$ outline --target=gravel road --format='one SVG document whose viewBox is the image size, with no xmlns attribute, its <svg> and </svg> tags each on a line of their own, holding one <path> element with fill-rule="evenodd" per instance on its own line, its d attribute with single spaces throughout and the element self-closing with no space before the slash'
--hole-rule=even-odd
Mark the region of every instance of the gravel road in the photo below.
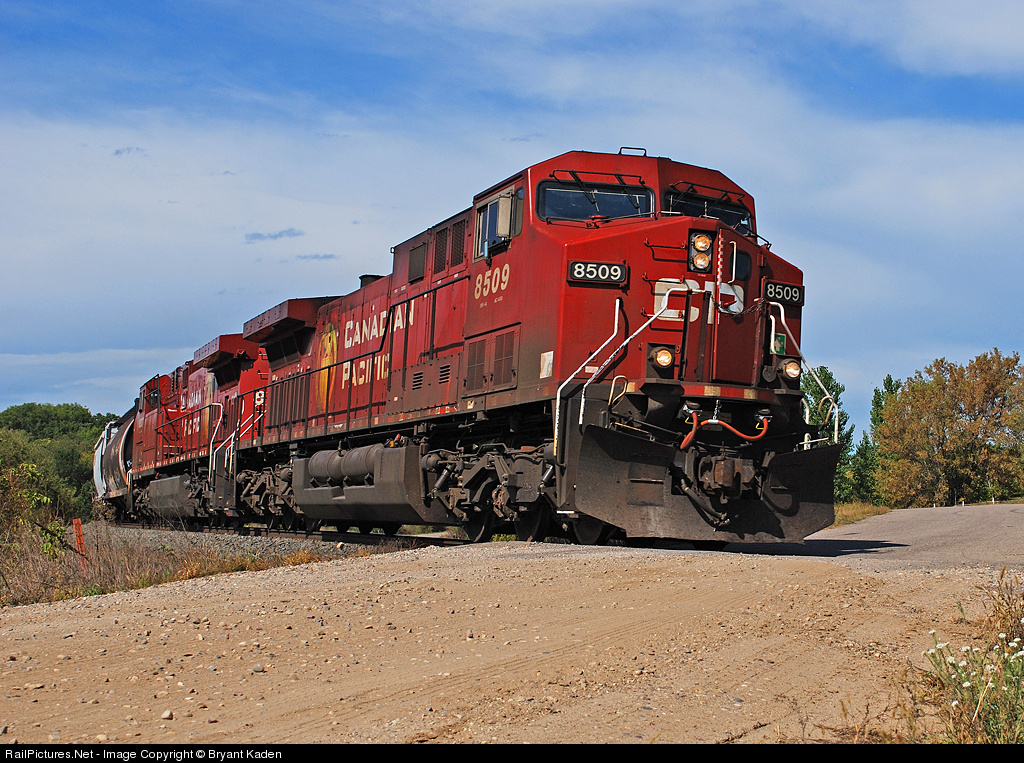
<svg viewBox="0 0 1024 763">
<path fill-rule="evenodd" d="M 930 629 L 955 643 L 967 643 L 999 568 L 1020 569 L 1024 506 L 901 511 L 817 535 L 805 544 L 725 553 L 514 543 L 414 550 L 163 585 L 145 590 L 4 610 L 0 627 L 0 742 L 216 743 L 221 742 L 750 742 L 840 740 L 851 724 L 876 715 L 883 719 L 896 700 L 896 682 L 931 643 Z"/>
</svg>

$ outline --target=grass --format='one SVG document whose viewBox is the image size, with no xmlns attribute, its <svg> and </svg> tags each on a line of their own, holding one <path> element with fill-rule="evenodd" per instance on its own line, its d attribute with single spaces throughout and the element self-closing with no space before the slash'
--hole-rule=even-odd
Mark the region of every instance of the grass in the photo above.
<svg viewBox="0 0 1024 763">
<path fill-rule="evenodd" d="M 851 503 L 841 504 L 836 504 L 835 509 L 835 521 L 833 525 L 836 527 L 851 524 L 860 521 L 869 517 L 888 513 L 890 509 L 884 506 L 876 506 L 868 502 L 856 501 Z"/>
<path fill-rule="evenodd" d="M 969 645 L 955 647 L 947 642 L 940 642 L 936 633 L 932 632 L 934 646 L 924 653 L 931 664 L 923 679 L 922 703 L 934 709 L 943 727 L 943 741 L 955 743 L 980 743 L 1013 744 L 1024 742 L 1024 595 L 1020 578 L 1006 575 L 1004 570 L 995 591 L 991 592 L 988 612 L 977 640 L 985 646 Z"/>
<path fill-rule="evenodd" d="M 84 558 L 66 538 L 63 529 L 57 534 L 52 523 L 46 526 L 25 526 L 7 537 L 0 547 L 0 607 L 55 601 L 82 596 L 137 589 L 157 584 L 229 572 L 260 570 L 276 567 L 309 563 L 334 558 L 307 550 L 285 555 L 269 554 L 227 553 L 214 543 L 194 542 L 183 550 L 154 546 L 131 534 L 118 533 L 103 523 L 93 523 L 86 536 L 86 550 Z"/>
<path fill-rule="evenodd" d="M 974 623 L 977 630 L 969 645 L 957 646 L 939 640 L 936 630 L 930 631 L 934 646 L 924 652 L 928 667 L 920 671 L 909 666 L 897 680 L 897 697 L 878 713 L 867 710 L 856 716 L 844 702 L 843 713 L 847 725 L 841 728 L 828 728 L 840 741 L 870 743 L 1018 744 L 1024 742 L 1024 585 L 1019 577 L 1007 575 L 1004 569 L 994 590 L 988 590 L 989 600 L 985 615 Z M 962 607 L 960 623 L 968 623 Z"/>
<path fill-rule="evenodd" d="M 851 740 L 893 742 L 922 742 L 1015 744 L 1024 742 L 1024 586 L 1020 578 L 1006 574 L 1004 569 L 995 588 L 988 592 L 989 600 L 986 614 L 977 624 L 977 634 L 970 645 L 956 646 L 940 640 L 936 632 L 932 630 L 933 647 L 924 652 L 929 668 L 916 674 L 908 672 L 901 680 L 901 692 L 906 699 L 886 711 L 890 723 L 878 725 L 879 715 L 871 719 L 876 722 L 873 732 L 864 733 L 865 723 L 851 725 Z M 871 516 L 887 513 L 890 509 L 861 502 L 837 505 L 835 526 L 851 524 Z M 920 721 L 926 717 L 937 721 L 939 730 L 930 730 Z"/>
</svg>

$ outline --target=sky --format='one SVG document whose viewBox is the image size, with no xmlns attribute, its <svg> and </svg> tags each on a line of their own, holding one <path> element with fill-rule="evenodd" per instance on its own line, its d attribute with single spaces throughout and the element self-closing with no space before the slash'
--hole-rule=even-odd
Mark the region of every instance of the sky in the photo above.
<svg viewBox="0 0 1024 763">
<path fill-rule="evenodd" d="M 883 0 L 803 2 L 799 0 L 543 0 L 353 1 L 315 0 L 0 1 L 0 409 L 24 402 L 79 402 L 95 412 L 126 412 L 144 381 L 189 359 L 195 349 L 287 298 L 350 293 L 360 274 L 390 272 L 390 247 L 470 205 L 474 194 L 531 164 L 569 150 L 611 151 L 627 146 L 724 172 L 756 198 L 759 231 L 777 253 L 804 270 L 806 289 L 802 349 L 811 365 L 826 365 L 846 388 L 841 400 L 858 428 L 866 428 L 872 391 L 888 374 L 905 379 L 940 356 L 959 364 L 996 347 L 1007 354 L 1022 350 L 1024 259 L 1017 229 L 1024 221 L 1024 5 L 1017 1 Z"/>
</svg>

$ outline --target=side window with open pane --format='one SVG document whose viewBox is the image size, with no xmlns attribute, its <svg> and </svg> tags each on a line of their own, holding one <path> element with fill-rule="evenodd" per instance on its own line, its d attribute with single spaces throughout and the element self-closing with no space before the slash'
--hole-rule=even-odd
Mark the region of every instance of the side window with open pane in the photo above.
<svg viewBox="0 0 1024 763">
<path fill-rule="evenodd" d="M 514 237 L 522 231 L 523 203 L 523 189 L 507 189 L 487 200 L 477 207 L 477 231 L 475 258 L 479 259 L 491 256 L 505 249 Z"/>
</svg>

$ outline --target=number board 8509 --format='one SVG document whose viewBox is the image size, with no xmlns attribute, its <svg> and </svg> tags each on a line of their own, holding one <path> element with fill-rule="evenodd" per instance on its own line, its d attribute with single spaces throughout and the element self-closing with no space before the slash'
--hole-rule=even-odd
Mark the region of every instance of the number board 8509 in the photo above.
<svg viewBox="0 0 1024 763">
<path fill-rule="evenodd" d="M 574 281 L 604 284 L 623 284 L 627 282 L 628 271 L 626 265 L 621 263 L 608 263 L 577 261 L 571 261 L 568 267 L 568 281 Z"/>
<path fill-rule="evenodd" d="M 766 281 L 764 295 L 766 300 L 771 301 L 799 306 L 804 304 L 804 288 L 800 285 L 788 284 L 771 281 Z"/>
</svg>

